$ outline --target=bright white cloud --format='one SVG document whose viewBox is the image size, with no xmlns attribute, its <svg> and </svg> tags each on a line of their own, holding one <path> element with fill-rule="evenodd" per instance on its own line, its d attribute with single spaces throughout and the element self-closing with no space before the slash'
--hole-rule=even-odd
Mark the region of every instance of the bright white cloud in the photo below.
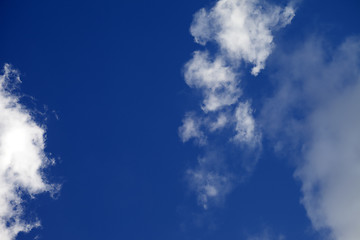
<svg viewBox="0 0 360 240">
<path fill-rule="evenodd" d="M 283 142 L 290 142 L 300 149 L 300 158 L 296 162 L 297 168 L 295 176 L 302 182 L 303 203 L 315 229 L 320 230 L 331 230 L 331 238 L 338 240 L 355 240 L 360 238 L 360 190 L 358 184 L 360 180 L 360 110 L 358 106 L 360 99 L 360 39 L 354 38 L 347 39 L 338 49 L 332 50 L 329 57 L 329 51 L 325 52 L 323 45 L 323 40 L 313 37 L 294 53 L 285 53 L 280 63 L 281 71 L 277 76 L 280 86 L 276 95 L 266 103 L 264 110 L 265 128 L 271 135 L 283 137 Z M 281 110 L 275 111 L 275 105 Z"/>
<path fill-rule="evenodd" d="M 219 0 L 213 9 L 208 10 L 202 9 L 195 14 L 193 23 L 191 27 L 191 32 L 197 42 L 201 44 L 205 44 L 209 41 L 216 41 L 222 50 L 222 53 L 227 57 L 237 62 L 241 60 L 255 65 L 252 70 L 252 74 L 256 75 L 264 68 L 266 60 L 270 54 L 274 45 L 272 31 L 285 26 L 290 23 L 294 15 L 294 9 L 289 6 L 284 8 L 264 3 L 257 0 Z"/>
<path fill-rule="evenodd" d="M 0 240 L 13 240 L 19 232 L 28 232 L 34 227 L 39 226 L 39 222 L 27 222 L 23 220 L 22 196 L 26 194 L 32 197 L 36 194 L 54 190 L 54 186 L 48 184 L 42 175 L 42 170 L 51 163 L 44 152 L 45 144 L 45 129 L 34 121 L 29 110 L 19 103 L 19 97 L 12 93 L 15 84 L 20 81 L 18 72 L 12 69 L 10 65 L 6 64 L 3 70 L 3 75 L 0 75 Z"/>
</svg>

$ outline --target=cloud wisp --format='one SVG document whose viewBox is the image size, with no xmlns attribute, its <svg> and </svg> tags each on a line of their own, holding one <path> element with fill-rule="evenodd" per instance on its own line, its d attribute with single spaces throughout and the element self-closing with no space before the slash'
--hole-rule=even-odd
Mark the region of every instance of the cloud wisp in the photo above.
<svg viewBox="0 0 360 240">
<path fill-rule="evenodd" d="M 19 232 L 27 232 L 40 225 L 39 221 L 28 222 L 23 219 L 23 196 L 29 196 L 32 198 L 37 194 L 44 192 L 51 192 L 55 191 L 56 186 L 48 184 L 42 174 L 42 170 L 52 163 L 44 151 L 45 147 L 45 128 L 37 123 L 33 118 L 30 111 L 23 105 L 19 103 L 19 96 L 13 92 L 20 80 L 18 72 L 12 68 L 9 64 L 5 64 L 2 75 L 0 75 L 0 178 L 0 239 L 5 240 L 14 240 Z"/>
<path fill-rule="evenodd" d="M 360 180 L 360 111 L 358 105 L 360 101 L 360 38 L 349 38 L 338 47 L 333 49 L 325 48 L 324 40 L 320 37 L 314 36 L 307 41 L 293 53 L 286 53 L 281 58 L 279 71 L 276 75 L 278 88 L 275 95 L 267 101 L 263 109 L 264 129 L 278 146 L 277 150 L 282 152 L 292 148 L 298 157 L 295 162 L 296 169 L 295 176 L 302 184 L 301 189 L 303 196 L 301 201 L 305 208 L 315 230 L 330 232 L 328 238 L 338 240 L 354 240 L 360 237 L 360 192 L 358 184 Z"/>
<path fill-rule="evenodd" d="M 188 86 L 199 91 L 203 97 L 200 109 L 186 114 L 182 125 L 179 129 L 179 135 L 183 142 L 193 139 L 197 146 L 204 148 L 212 144 L 214 136 L 227 136 L 221 145 L 234 145 L 247 152 L 252 151 L 258 151 L 261 147 L 261 134 L 253 116 L 253 111 L 250 100 L 242 99 L 241 76 L 250 66 L 252 75 L 257 76 L 264 67 L 266 60 L 274 48 L 273 37 L 273 32 L 289 24 L 294 16 L 294 10 L 291 6 L 281 7 L 257 0 L 220 0 L 210 9 L 201 9 L 195 14 L 190 30 L 196 43 L 205 46 L 214 44 L 218 50 L 214 51 L 206 50 L 194 52 L 192 59 L 185 64 L 184 71 L 185 80 Z M 230 191 L 234 184 L 234 174 L 219 167 L 216 158 L 210 156 L 209 152 L 205 149 L 205 155 L 198 158 L 198 166 L 187 171 L 190 187 L 197 193 L 199 202 L 204 208 L 208 208 L 209 204 L 219 202 Z M 258 159 L 254 157 L 249 165 L 244 168 L 250 171 Z M 223 165 L 227 163 L 221 160 Z M 214 154 L 213 148 L 210 153 Z"/>
<path fill-rule="evenodd" d="M 249 236 L 248 235 L 247 240 L 286 240 L 286 238 L 285 236 L 281 234 L 277 234 L 277 235 L 272 232 L 271 229 L 267 228 L 265 228 L 261 233 L 254 235 Z"/>
</svg>

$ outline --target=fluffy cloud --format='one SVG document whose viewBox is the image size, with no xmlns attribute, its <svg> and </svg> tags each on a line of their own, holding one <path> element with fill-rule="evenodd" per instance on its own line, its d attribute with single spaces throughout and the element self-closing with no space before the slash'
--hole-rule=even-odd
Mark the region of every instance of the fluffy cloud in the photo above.
<svg viewBox="0 0 360 240">
<path fill-rule="evenodd" d="M 22 196 L 27 195 L 33 196 L 40 193 L 54 190 L 54 186 L 48 184 L 42 175 L 42 170 L 51 163 L 44 152 L 45 144 L 45 129 L 34 121 L 29 110 L 19 103 L 19 97 L 12 93 L 15 84 L 20 81 L 17 71 L 13 70 L 10 65 L 6 64 L 3 70 L 3 75 L 0 75 L 0 177 L 0 239 L 5 240 L 11 240 L 15 238 L 19 232 L 25 232 L 29 231 L 34 227 L 39 226 L 39 222 L 27 222 L 22 219 L 23 214 L 22 203 Z"/>
<path fill-rule="evenodd" d="M 204 96 L 203 106 L 202 108 L 205 112 L 210 111 L 215 111 L 221 109 L 222 107 L 231 105 L 238 101 L 241 92 L 237 85 L 236 74 L 232 71 L 230 67 L 226 66 L 224 61 L 219 57 L 212 61 L 209 60 L 208 52 L 195 52 L 193 58 L 185 66 L 185 82 L 191 87 L 201 89 Z"/>
<path fill-rule="evenodd" d="M 354 240 L 360 237 L 360 193 L 358 185 L 360 181 L 360 111 L 358 107 L 360 100 L 360 39 L 354 38 L 349 38 L 338 48 L 325 51 L 322 38 L 313 37 L 295 52 L 284 54 L 280 63 L 280 72 L 276 75 L 279 88 L 274 97 L 267 102 L 264 108 L 264 126 L 269 135 L 282 136 L 281 142 L 291 142 L 292 149 L 300 149 L 296 153 L 299 157 L 296 162 L 297 169 L 295 175 L 302 183 L 303 203 L 315 229 L 320 230 L 331 230 L 330 238 L 338 240 Z M 275 110 L 276 105 L 280 110 Z"/>
<path fill-rule="evenodd" d="M 255 0 L 219 0 L 213 9 L 208 10 L 202 9 L 194 16 L 194 20 L 191 28 L 191 32 L 197 42 L 201 44 L 205 44 L 209 41 L 214 41 L 220 46 L 222 53 L 232 60 L 237 62 L 241 60 L 255 65 L 252 70 L 252 74 L 257 75 L 265 66 L 265 62 L 272 50 L 273 46 L 273 41 L 272 30 L 278 29 L 290 23 L 295 14 L 293 8 L 289 6 L 284 8 L 279 7 Z"/>
<path fill-rule="evenodd" d="M 283 8 L 255 0 L 220 0 L 209 10 L 202 9 L 196 13 L 190 30 L 196 42 L 203 45 L 210 41 L 215 43 L 219 50 L 214 53 L 207 51 L 195 51 L 192 58 L 184 67 L 185 82 L 192 88 L 199 90 L 203 97 L 201 109 L 197 114 L 187 114 L 183 120 L 183 124 L 179 129 L 179 134 L 184 143 L 191 139 L 203 147 L 211 143 L 211 136 L 218 134 L 229 135 L 223 145 L 234 144 L 244 151 L 243 162 L 249 172 L 257 161 L 258 154 L 250 154 L 249 151 L 259 151 L 261 144 L 261 134 L 259 134 L 258 127 L 253 116 L 253 110 L 249 102 L 241 99 L 242 93 L 240 77 L 240 73 L 246 69 L 242 64 L 249 64 L 254 66 L 251 71 L 253 75 L 257 75 L 265 66 L 265 62 L 274 47 L 272 31 L 276 30 L 290 23 L 294 15 L 294 11 L 290 6 Z M 208 158 L 200 159 L 196 168 L 188 170 L 190 185 L 198 195 L 199 202 L 204 208 L 208 207 L 209 199 L 222 199 L 230 190 L 234 184 L 232 174 L 222 169 L 214 158 L 209 162 Z M 225 134 L 221 131 L 225 128 L 232 131 Z M 253 158 L 251 165 L 248 159 L 249 155 Z M 214 143 L 212 146 L 220 147 Z M 223 166 L 227 163 L 222 161 Z"/>
</svg>

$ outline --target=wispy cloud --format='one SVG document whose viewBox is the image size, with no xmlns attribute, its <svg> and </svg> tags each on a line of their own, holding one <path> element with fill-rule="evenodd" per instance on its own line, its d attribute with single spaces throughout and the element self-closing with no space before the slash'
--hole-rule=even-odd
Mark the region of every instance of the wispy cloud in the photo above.
<svg viewBox="0 0 360 240">
<path fill-rule="evenodd" d="M 280 57 L 278 79 L 278 90 L 274 97 L 268 100 L 263 110 L 264 118 L 264 128 L 270 136 L 278 136 L 272 139 L 288 150 L 290 145 L 297 155 L 295 176 L 302 184 L 302 202 L 313 225 L 316 230 L 330 230 L 332 238 L 338 240 L 347 240 L 358 239 L 360 235 L 360 193 L 358 185 L 360 181 L 360 111 L 358 105 L 360 101 L 360 38 L 349 38 L 340 46 L 336 48 L 325 48 L 324 39 L 316 36 L 311 38 L 301 47 L 292 53 L 287 53 Z"/>
<path fill-rule="evenodd" d="M 195 116 L 195 113 L 187 113 L 187 114 L 183 120 L 183 124 L 179 129 L 179 134 L 183 142 L 186 142 L 191 139 L 195 139 L 198 144 L 202 145 L 206 144 L 206 137 L 200 128 L 202 124 L 202 120 Z"/>
<path fill-rule="evenodd" d="M 247 240 L 286 240 L 286 237 L 284 235 L 280 234 L 275 235 L 269 228 L 265 228 L 261 233 L 254 235 L 249 236 L 248 235 Z"/>
<path fill-rule="evenodd" d="M 239 142 L 243 142 L 247 143 L 250 147 L 253 147 L 260 142 L 261 135 L 260 134 L 255 127 L 255 121 L 253 117 L 252 116 L 252 110 L 250 106 L 249 102 L 240 102 L 235 111 L 235 120 L 236 124 L 235 128 L 236 134 L 233 138 L 234 141 Z"/>
<path fill-rule="evenodd" d="M 18 72 L 6 63 L 0 76 L 0 177 L 0 239 L 5 240 L 11 240 L 15 238 L 19 232 L 28 232 L 33 228 L 39 226 L 39 221 L 31 222 L 23 220 L 23 216 L 22 197 L 26 195 L 33 197 L 37 194 L 44 192 L 51 192 L 55 190 L 55 186 L 48 184 L 42 174 L 42 170 L 52 163 L 44 151 L 45 147 L 45 128 L 34 121 L 30 111 L 23 105 L 19 103 L 19 96 L 12 92 L 20 81 Z"/>
<path fill-rule="evenodd" d="M 184 142 L 194 139 L 197 144 L 203 147 L 211 143 L 212 135 L 228 135 L 223 145 L 230 144 L 235 145 L 242 149 L 259 150 L 261 145 L 261 135 L 253 116 L 253 110 L 249 100 L 242 100 L 241 73 L 247 70 L 247 65 L 252 66 L 251 72 L 255 77 L 265 66 L 265 62 L 274 47 L 272 31 L 277 30 L 289 24 L 294 16 L 294 11 L 292 7 L 288 6 L 284 8 L 256 0 L 220 0 L 210 9 L 202 9 L 195 14 L 190 30 L 196 42 L 202 45 L 206 46 L 208 42 L 215 43 L 219 50 L 213 52 L 208 50 L 200 51 L 195 51 L 191 60 L 185 64 L 184 71 L 185 80 L 189 87 L 199 90 L 203 97 L 200 110 L 187 113 L 179 130 L 179 135 Z M 190 186 L 197 194 L 201 204 L 204 208 L 208 208 L 208 202 L 219 202 L 230 190 L 234 184 L 232 173 L 223 170 L 215 163 L 217 158 L 207 153 L 205 157 L 199 158 L 198 167 L 187 171 L 190 180 Z M 254 164 L 250 164 L 245 168 L 250 171 Z M 230 135 L 223 132 L 224 128 L 230 130 Z M 221 161 L 223 165 L 227 165 L 225 161 Z M 216 151 L 212 148 L 212 154 Z M 253 159 L 253 163 L 258 160 Z"/>
<path fill-rule="evenodd" d="M 197 193 L 198 197 L 198 202 L 204 209 L 208 208 L 210 204 L 220 204 L 223 202 L 224 198 L 231 190 L 233 186 L 233 176 L 228 170 L 224 163 L 224 159 L 219 152 L 213 151 L 208 151 L 205 156 L 198 158 L 198 166 L 193 169 L 188 169 L 186 175 L 192 189 Z"/>
</svg>

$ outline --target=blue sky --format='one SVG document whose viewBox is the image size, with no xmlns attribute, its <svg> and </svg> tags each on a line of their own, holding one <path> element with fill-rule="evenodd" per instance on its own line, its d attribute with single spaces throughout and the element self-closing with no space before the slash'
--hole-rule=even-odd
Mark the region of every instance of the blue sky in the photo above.
<svg viewBox="0 0 360 240">
<path fill-rule="evenodd" d="M 360 240 L 360 150 L 360 113 L 358 106 L 360 91 L 360 3 L 354 0 L 338 1 L 233 0 L 131 1 L 0 1 L 0 14 L 0 62 L 2 69 L 0 80 L 0 240 L 45 239 L 94 239 L 219 240 Z"/>
</svg>

